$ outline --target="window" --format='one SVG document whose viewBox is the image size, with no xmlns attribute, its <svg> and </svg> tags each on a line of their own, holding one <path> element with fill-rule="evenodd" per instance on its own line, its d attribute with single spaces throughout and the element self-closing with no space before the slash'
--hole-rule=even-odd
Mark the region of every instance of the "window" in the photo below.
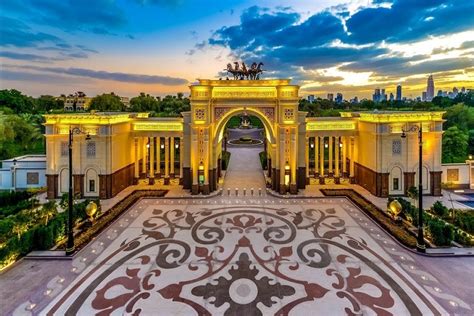
<svg viewBox="0 0 474 316">
<path fill-rule="evenodd" d="M 393 190 L 396 191 L 400 189 L 399 184 L 399 178 L 393 178 Z"/>
<path fill-rule="evenodd" d="M 68 146 L 68 142 L 61 142 L 61 156 L 68 156 L 69 147 Z"/>
<path fill-rule="evenodd" d="M 401 149 L 402 143 L 401 145 L 401 140 L 393 140 L 392 143 L 392 154 L 395 155 L 400 155 L 401 153 Z"/>
<path fill-rule="evenodd" d="M 88 143 L 87 141 L 86 151 L 87 157 L 90 158 L 95 158 L 96 156 L 96 143 L 91 141 L 89 141 Z"/>
<path fill-rule="evenodd" d="M 447 169 L 447 181 L 450 182 L 455 182 L 459 181 L 459 169 Z"/>
<path fill-rule="evenodd" d="M 39 184 L 39 173 L 37 172 L 27 172 L 27 184 L 30 185 L 35 185 Z"/>
<path fill-rule="evenodd" d="M 91 179 L 90 181 L 89 179 L 89 190 L 87 191 L 91 192 L 95 192 L 96 191 L 95 188 L 95 180 Z"/>
</svg>

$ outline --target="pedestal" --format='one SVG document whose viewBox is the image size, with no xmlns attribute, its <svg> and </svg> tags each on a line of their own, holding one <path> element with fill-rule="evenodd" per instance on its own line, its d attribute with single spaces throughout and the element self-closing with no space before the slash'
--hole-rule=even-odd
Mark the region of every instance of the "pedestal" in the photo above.
<svg viewBox="0 0 474 316">
<path fill-rule="evenodd" d="M 319 177 L 319 184 L 325 184 L 325 177 Z"/>
<path fill-rule="evenodd" d="M 296 194 L 298 193 L 298 189 L 296 184 L 290 184 L 290 194 Z"/>
</svg>

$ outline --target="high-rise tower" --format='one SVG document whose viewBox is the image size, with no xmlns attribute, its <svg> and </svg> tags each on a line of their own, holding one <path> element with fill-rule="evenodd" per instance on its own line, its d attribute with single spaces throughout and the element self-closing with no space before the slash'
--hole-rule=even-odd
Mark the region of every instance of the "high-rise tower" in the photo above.
<svg viewBox="0 0 474 316">
<path fill-rule="evenodd" d="M 428 78 L 427 83 L 426 97 L 426 101 L 431 101 L 434 97 L 434 82 L 433 77 L 431 74 Z"/>
<path fill-rule="evenodd" d="M 402 99 L 402 86 L 399 84 L 398 83 L 396 90 L 396 101 L 401 101 Z"/>
</svg>

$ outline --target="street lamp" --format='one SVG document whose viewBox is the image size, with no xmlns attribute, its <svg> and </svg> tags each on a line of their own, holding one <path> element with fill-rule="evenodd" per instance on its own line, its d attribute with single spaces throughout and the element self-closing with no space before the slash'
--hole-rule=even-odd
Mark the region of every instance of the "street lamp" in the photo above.
<svg viewBox="0 0 474 316">
<path fill-rule="evenodd" d="M 79 127 L 69 128 L 69 142 L 68 146 L 69 152 L 69 180 L 68 203 L 68 230 L 66 250 L 66 255 L 73 255 L 75 248 L 74 242 L 73 227 L 73 187 L 72 160 L 72 156 L 73 134 L 86 134 L 86 140 L 91 140 L 90 134 L 83 131 Z"/>
<path fill-rule="evenodd" d="M 402 129 L 401 138 L 407 138 L 406 132 L 418 132 L 419 150 L 419 156 L 418 185 L 418 219 L 417 249 L 418 252 L 426 252 L 426 248 L 424 240 L 423 231 L 423 194 L 422 173 L 423 169 L 422 162 L 422 148 L 423 144 L 422 135 L 422 124 L 417 125 L 413 125 L 407 129 Z"/>
</svg>

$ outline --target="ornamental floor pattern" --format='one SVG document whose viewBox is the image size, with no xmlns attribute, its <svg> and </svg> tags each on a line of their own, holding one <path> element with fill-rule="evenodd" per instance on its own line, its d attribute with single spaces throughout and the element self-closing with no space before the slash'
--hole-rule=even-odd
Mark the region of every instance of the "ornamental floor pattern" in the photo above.
<svg viewBox="0 0 474 316">
<path fill-rule="evenodd" d="M 40 314 L 116 315 L 129 314 L 154 315 L 308 315 L 379 314 L 384 315 L 471 314 L 470 306 L 458 298 L 436 288 L 436 277 L 419 269 L 413 256 L 402 250 L 346 199 L 318 199 L 291 201 L 268 199 L 245 199 L 230 201 L 214 197 L 214 201 L 181 201 L 150 199 L 140 201 L 124 217 L 101 236 L 111 243 L 98 240 L 82 251 L 81 256 L 74 261 L 72 270 L 78 275 L 69 286 L 63 288 L 55 298 Z M 422 275 L 425 282 L 416 281 Z"/>
</svg>

